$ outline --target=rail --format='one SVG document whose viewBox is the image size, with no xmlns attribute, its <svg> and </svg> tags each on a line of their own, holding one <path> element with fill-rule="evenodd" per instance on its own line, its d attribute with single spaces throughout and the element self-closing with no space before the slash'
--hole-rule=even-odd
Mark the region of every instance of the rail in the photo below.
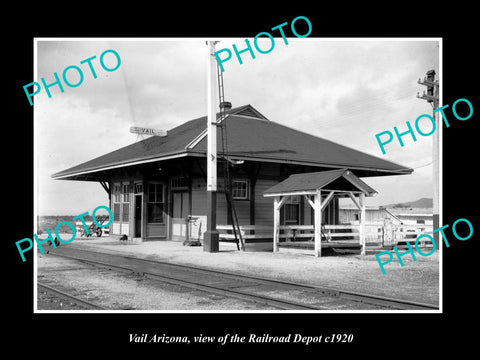
<svg viewBox="0 0 480 360">
<path fill-rule="evenodd" d="M 330 241 L 359 241 L 359 225 L 322 225 L 323 240 Z M 313 240 L 314 236 L 314 225 L 281 225 L 279 237 L 281 239 L 293 241 L 302 240 Z M 273 229 L 271 226 L 253 225 L 241 225 L 240 230 L 243 238 L 248 242 L 248 240 L 273 240 Z M 235 241 L 235 235 L 233 234 L 231 225 L 217 225 L 217 229 L 219 232 L 220 241 Z"/>
<path fill-rule="evenodd" d="M 69 301 L 73 302 L 82 307 L 86 307 L 89 310 L 106 310 L 108 309 L 99 305 L 72 295 L 60 290 L 39 282 L 37 282 L 37 287 L 53 294 L 59 297 Z"/>
<path fill-rule="evenodd" d="M 428 224 L 417 224 L 387 225 L 383 223 L 369 223 L 365 224 L 365 241 L 367 245 L 371 245 L 392 246 L 410 241 L 414 241 L 419 235 L 424 234 L 432 235 L 433 226 Z M 335 241 L 360 242 L 360 224 L 347 224 L 331 225 L 327 224 L 322 226 L 322 241 L 334 242 Z M 313 225 L 280 225 L 280 230 L 279 239 L 286 241 L 306 241 L 313 240 L 314 236 L 314 229 Z M 262 225 L 241 225 L 240 230 L 243 238 L 246 242 L 269 241 L 273 240 L 273 227 Z M 220 241 L 231 242 L 235 241 L 235 237 L 232 231 L 232 225 L 217 225 Z M 423 239 L 420 243 L 421 246 L 428 244 L 428 239 Z"/>
</svg>

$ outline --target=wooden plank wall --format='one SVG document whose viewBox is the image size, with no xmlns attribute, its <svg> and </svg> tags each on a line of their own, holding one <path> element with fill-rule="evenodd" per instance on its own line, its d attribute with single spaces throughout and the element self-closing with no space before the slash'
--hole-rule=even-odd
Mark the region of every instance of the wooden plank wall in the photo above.
<svg viewBox="0 0 480 360">
<path fill-rule="evenodd" d="M 268 226 L 273 226 L 273 199 L 269 198 L 263 197 L 263 192 L 278 183 L 279 181 L 262 179 L 258 179 L 256 183 L 255 204 L 256 208 L 255 213 L 255 225 Z"/>
<path fill-rule="evenodd" d="M 256 184 L 255 199 L 255 204 L 256 208 L 255 215 L 255 221 L 256 225 L 273 225 L 273 199 L 263 197 L 262 192 L 279 182 L 272 180 L 267 180 L 259 179 Z M 206 215 L 207 211 L 206 206 L 206 182 L 201 178 L 196 178 L 192 180 L 192 215 Z M 225 196 L 223 192 L 223 179 L 219 177 L 219 191 L 217 193 L 217 224 L 227 224 L 227 204 Z M 235 200 L 234 203 L 240 225 L 250 225 L 250 200 Z"/>
</svg>

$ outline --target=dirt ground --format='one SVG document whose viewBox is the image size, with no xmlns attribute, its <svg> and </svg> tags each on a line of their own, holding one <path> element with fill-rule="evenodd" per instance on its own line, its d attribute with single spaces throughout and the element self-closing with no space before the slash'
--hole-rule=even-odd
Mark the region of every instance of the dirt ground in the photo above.
<svg viewBox="0 0 480 360">
<path fill-rule="evenodd" d="M 135 243 L 105 238 L 78 239 L 67 245 L 60 245 L 112 253 L 121 253 L 146 258 L 218 269 L 244 274 L 316 285 L 336 289 L 347 290 L 396 298 L 437 305 L 439 304 L 439 251 L 428 257 L 416 255 L 417 262 L 409 255 L 402 257 L 405 266 L 401 267 L 395 256 L 393 261 L 384 267 L 387 274 L 382 274 L 375 255 L 345 255 L 316 258 L 308 253 L 292 253 L 282 249 L 279 253 L 265 252 L 241 252 L 220 245 L 220 252 L 214 253 L 204 252 L 202 247 L 194 247 L 182 246 L 182 242 L 158 241 Z M 131 298 L 127 305 L 133 308 L 148 308 L 148 292 L 145 280 L 132 278 L 125 280 L 110 274 L 102 274 L 103 280 L 90 278 L 86 273 L 73 276 L 68 268 L 62 268 L 62 264 L 53 264 L 48 255 L 44 258 L 39 256 L 38 261 L 39 275 L 45 274 L 49 271 L 55 271 L 56 277 L 63 277 L 65 281 L 69 279 L 73 286 L 81 286 L 74 281 L 102 281 L 97 287 L 110 287 L 121 286 L 135 289 L 134 295 L 124 294 L 125 300 Z M 201 297 L 195 300 L 189 293 L 187 297 L 176 286 L 161 294 L 155 289 L 156 296 L 166 299 L 162 310 L 183 301 L 186 309 L 193 305 L 195 309 L 212 308 L 208 304 L 212 299 L 205 298 L 204 294 L 195 294 Z M 245 304 L 239 304 L 237 300 L 223 299 L 226 310 L 240 306 L 244 309 Z M 101 298 L 101 290 L 95 295 Z M 218 299 L 214 299 L 218 308 Z"/>
</svg>

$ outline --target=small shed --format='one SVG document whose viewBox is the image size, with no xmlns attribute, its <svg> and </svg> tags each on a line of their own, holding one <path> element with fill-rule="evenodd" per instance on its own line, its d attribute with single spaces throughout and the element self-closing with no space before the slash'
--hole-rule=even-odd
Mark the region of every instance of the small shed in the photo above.
<svg viewBox="0 0 480 360">
<path fill-rule="evenodd" d="M 273 250 L 274 252 L 278 251 L 280 228 L 280 209 L 291 196 L 302 195 L 314 211 L 314 255 L 317 257 L 321 256 L 322 242 L 321 243 L 322 212 L 334 197 L 349 197 L 355 205 L 360 213 L 359 220 L 359 225 L 361 254 L 365 255 L 365 196 L 374 196 L 377 192 L 359 178 L 348 169 L 339 169 L 335 170 L 297 174 L 292 175 L 283 181 L 265 191 L 263 197 L 274 197 L 274 217 Z"/>
<path fill-rule="evenodd" d="M 396 225 L 402 225 L 402 220 L 396 215 L 388 209 L 383 206 L 366 206 L 366 224 L 382 224 L 386 221 L 391 222 Z M 339 222 L 343 224 L 357 224 L 359 219 L 358 214 L 358 209 L 352 204 L 344 204 L 339 206 Z"/>
</svg>

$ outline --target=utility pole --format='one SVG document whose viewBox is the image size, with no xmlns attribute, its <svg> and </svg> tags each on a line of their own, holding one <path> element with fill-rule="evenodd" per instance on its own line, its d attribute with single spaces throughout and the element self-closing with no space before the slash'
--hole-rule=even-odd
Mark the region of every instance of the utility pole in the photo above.
<svg viewBox="0 0 480 360">
<path fill-rule="evenodd" d="M 207 41 L 208 54 L 207 69 L 207 160 L 207 228 L 204 234 L 204 239 L 203 252 L 219 252 L 219 233 L 216 227 L 216 203 L 217 181 L 217 138 L 216 105 L 215 101 L 216 87 L 216 70 L 217 64 L 214 54 L 216 41 Z"/>
<path fill-rule="evenodd" d="M 442 125 L 438 120 L 438 112 L 433 112 L 433 116 L 437 130 L 433 134 L 433 151 L 432 155 L 433 169 L 433 229 L 439 229 L 439 197 L 440 193 L 439 178 L 440 151 L 439 142 L 442 131 Z M 439 108 L 439 83 L 438 79 L 435 79 L 435 70 L 428 70 L 423 80 L 418 79 L 417 83 L 428 87 L 425 94 L 425 90 L 421 96 L 417 92 L 417 98 L 425 100 L 431 104 L 433 109 L 434 110 Z M 439 245 L 439 236 L 437 231 L 433 235 L 437 248 Z"/>
</svg>

